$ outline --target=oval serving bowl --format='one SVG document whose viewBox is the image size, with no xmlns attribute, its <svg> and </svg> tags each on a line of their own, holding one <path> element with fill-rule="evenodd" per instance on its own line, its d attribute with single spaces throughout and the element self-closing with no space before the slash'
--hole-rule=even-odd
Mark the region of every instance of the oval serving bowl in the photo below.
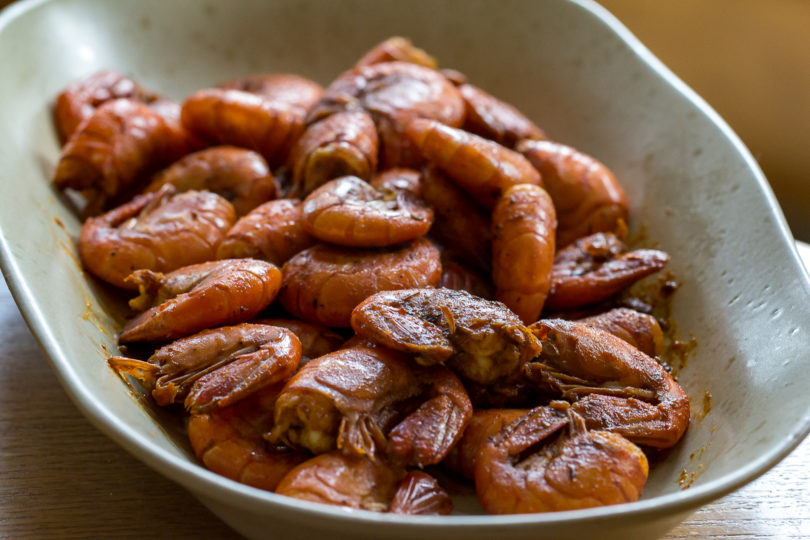
<svg viewBox="0 0 810 540">
<path fill-rule="evenodd" d="M 592 2 L 556 0 L 492 2 L 473 0 L 399 2 L 302 0 L 173 1 L 149 0 L 106 2 L 67 0 L 58 2 L 31 1 L 13 5 L 0 15 L 0 186 L 0 249 L 3 271 L 21 311 L 51 361 L 67 393 L 95 425 L 144 462 L 184 486 L 236 530 L 249 537 L 310 537 L 315 533 L 354 538 L 492 538 L 546 537 L 655 538 L 698 507 L 754 479 L 785 456 L 810 429 L 810 379 L 807 375 L 810 337 L 803 324 L 810 319 L 810 287 L 777 204 L 754 160 L 724 122 L 604 10 Z M 106 365 L 106 357 L 116 351 L 115 336 L 126 313 L 122 300 L 81 272 L 73 244 L 81 224 L 48 183 L 60 151 L 49 113 L 54 96 L 69 82 L 105 67 L 130 73 L 146 87 L 180 100 L 190 92 L 242 74 L 260 71 L 295 72 L 327 84 L 370 46 L 391 35 L 405 35 L 438 58 L 442 66 L 462 70 L 472 82 L 519 107 L 554 139 L 574 146 L 604 161 L 624 184 L 631 202 L 632 226 L 673 256 L 669 268 L 682 284 L 674 298 L 673 315 L 680 335 L 699 343 L 678 376 L 692 400 L 693 418 L 684 440 L 655 466 L 642 500 L 633 504 L 552 514 L 483 517 L 471 494 L 458 494 L 455 516 L 414 518 L 349 511 L 293 500 L 244 486 L 206 471 L 194 461 L 179 421 L 153 405 L 139 388 L 128 388 Z"/>
</svg>

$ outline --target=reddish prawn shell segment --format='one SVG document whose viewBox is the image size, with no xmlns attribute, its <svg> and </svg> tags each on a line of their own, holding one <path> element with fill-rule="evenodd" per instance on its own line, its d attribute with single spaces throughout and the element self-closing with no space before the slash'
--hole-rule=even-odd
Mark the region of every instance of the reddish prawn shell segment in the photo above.
<svg viewBox="0 0 810 540">
<path fill-rule="evenodd" d="M 656 318 L 651 315 L 630 309 L 621 307 L 599 314 L 578 320 L 578 322 L 609 332 L 634 346 L 649 356 L 654 357 L 658 356 L 663 352 L 664 344 L 663 331 Z"/>
<path fill-rule="evenodd" d="M 293 147 L 288 160 L 293 173 L 294 193 L 302 198 L 329 180 L 346 175 L 353 175 L 368 181 L 376 170 L 379 143 L 376 128 L 369 114 L 360 110 L 337 113 L 309 125 Z"/>
<path fill-rule="evenodd" d="M 606 166 L 595 159 L 573 148 L 551 141 L 526 141 L 521 142 L 517 148 L 542 175 L 545 187 L 554 202 L 558 215 L 559 224 L 557 234 L 557 243 L 561 248 L 578 239 L 599 232 L 611 232 L 623 238 L 629 213 L 625 192 L 612 173 Z"/>
<path fill-rule="evenodd" d="M 213 193 L 192 191 L 176 194 L 174 187 L 169 185 L 156 192 L 138 196 L 130 202 L 96 218 L 88 218 L 82 226 L 78 243 L 79 255 L 83 265 L 88 272 L 114 285 L 127 289 L 137 288 L 137 283 L 125 281 L 135 270 L 146 269 L 161 272 L 169 272 L 188 265 L 213 260 L 217 246 L 235 221 L 235 213 L 230 203 Z"/>
<path fill-rule="evenodd" d="M 238 90 L 206 89 L 197 92 L 188 97 L 182 105 L 181 119 L 184 126 L 199 137 L 220 144 L 232 145 L 256 151 L 264 157 L 270 166 L 276 166 L 284 163 L 292 146 L 304 130 L 305 112 L 299 108 L 270 100 L 259 95 Z"/>
<path fill-rule="evenodd" d="M 304 201 L 303 210 L 304 228 L 312 235 L 322 241 L 350 247 L 383 247 L 402 243 L 425 235 L 433 223 L 433 211 L 420 199 L 405 191 L 378 190 L 358 177 L 346 176 L 328 182 L 310 194 Z"/>
<path fill-rule="evenodd" d="M 379 190 L 404 191 L 408 192 L 417 197 L 422 197 L 422 176 L 420 172 L 413 169 L 405 168 L 392 168 L 376 173 L 369 183 Z"/>
<path fill-rule="evenodd" d="M 240 219 L 229 231 L 218 247 L 216 256 L 220 259 L 235 258 L 255 258 L 265 260 L 280 266 L 296 254 L 314 245 L 317 241 L 303 228 L 302 203 L 296 199 L 279 199 L 262 204 Z"/>
<path fill-rule="evenodd" d="M 319 100 L 323 93 L 323 88 L 312 80 L 293 74 L 262 73 L 248 75 L 227 81 L 218 86 L 223 89 L 238 90 L 259 95 L 269 100 L 300 109 L 306 112 Z"/>
<path fill-rule="evenodd" d="M 393 36 L 378 44 L 368 51 L 355 65 L 355 67 L 361 67 L 381 63 L 396 61 L 406 62 L 419 65 L 431 69 L 437 69 L 438 65 L 437 61 L 422 49 L 415 47 L 409 39 L 398 36 Z"/>
<path fill-rule="evenodd" d="M 494 141 L 509 148 L 513 148 L 518 141 L 525 139 L 546 139 L 545 133 L 518 110 L 511 105 L 502 101 L 479 88 L 469 84 L 461 84 L 459 90 L 465 102 L 466 110 L 464 129 L 475 134 Z"/>
<path fill-rule="evenodd" d="M 551 199 L 542 187 L 529 184 L 520 184 L 508 188 L 501 197 L 493 212 L 492 222 L 493 236 L 492 248 L 493 258 L 493 280 L 497 289 L 496 297 L 518 315 L 525 324 L 531 324 L 539 318 L 551 285 L 551 272 L 554 259 L 556 223 L 555 210 Z"/>
<path fill-rule="evenodd" d="M 130 306 L 147 308 L 126 324 L 119 336 L 119 343 L 142 341 L 164 341 L 188 335 L 203 329 L 250 320 L 274 300 L 281 286 L 281 272 L 274 264 L 251 259 L 233 259 L 203 263 L 182 268 L 166 275 L 148 270 L 138 270 L 126 279 L 128 284 L 137 284 L 141 295 L 131 301 Z"/>
<path fill-rule="evenodd" d="M 257 319 L 252 322 L 259 324 L 264 324 L 288 329 L 296 335 L 301 343 L 302 347 L 302 364 L 305 359 L 314 359 L 322 356 L 337 350 L 343 346 L 345 341 L 344 337 L 324 326 L 293 319 L 285 319 L 274 318 L 270 319 Z"/>
<path fill-rule="evenodd" d="M 541 185 L 541 175 L 523 156 L 496 143 L 459 129 L 444 125 L 434 120 L 416 119 L 407 126 L 407 135 L 420 151 L 424 157 L 436 165 L 481 204 L 488 209 L 492 209 L 503 192 L 510 187 L 517 184 L 528 184 Z"/>
<path fill-rule="evenodd" d="M 298 318 L 332 327 L 349 327 L 352 310 L 369 296 L 381 291 L 435 286 L 441 277 L 440 252 L 428 239 L 420 238 L 406 245 L 377 250 L 354 249 L 320 244 L 303 251 L 288 261 L 283 268 L 283 284 L 279 299 L 285 308 Z"/>
<path fill-rule="evenodd" d="M 233 204 L 237 215 L 243 216 L 257 206 L 276 197 L 277 191 L 273 177 L 265 160 L 257 152 L 229 146 L 220 146 L 203 150 L 187 155 L 155 176 L 144 192 L 158 191 L 164 184 L 173 184 L 179 191 L 196 190 L 208 190 L 220 195 Z"/>
</svg>

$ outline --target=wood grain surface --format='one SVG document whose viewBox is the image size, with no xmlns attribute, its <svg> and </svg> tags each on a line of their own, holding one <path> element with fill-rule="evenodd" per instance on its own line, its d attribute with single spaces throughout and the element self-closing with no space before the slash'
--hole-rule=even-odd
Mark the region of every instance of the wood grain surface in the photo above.
<svg viewBox="0 0 810 540">
<path fill-rule="evenodd" d="M 0 459 L 0 538 L 238 538 L 233 533 L 185 490 L 156 473 L 128 454 L 90 424 L 70 402 L 20 315 L 4 282 L 0 281 Z M 807 440 L 779 465 L 750 485 L 702 509 L 672 531 L 666 538 L 810 538 L 810 440 Z"/>
</svg>

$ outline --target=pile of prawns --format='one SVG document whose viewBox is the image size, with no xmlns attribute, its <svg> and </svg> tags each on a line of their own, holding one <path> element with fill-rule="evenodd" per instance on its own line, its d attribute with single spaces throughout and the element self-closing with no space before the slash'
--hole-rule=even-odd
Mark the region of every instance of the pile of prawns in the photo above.
<svg viewBox="0 0 810 540">
<path fill-rule="evenodd" d="M 689 424 L 689 398 L 657 360 L 663 348 L 662 328 L 651 314 L 610 304 L 617 294 L 668 264 L 669 255 L 657 250 L 627 250 L 628 200 L 613 174 L 596 159 L 551 140 L 517 109 L 472 85 L 457 71 L 440 69 L 429 55 L 398 36 L 376 46 L 325 89 L 306 78 L 287 74 L 251 75 L 191 94 L 181 105 L 148 91 L 127 76 L 107 70 L 71 84 L 57 99 L 54 118 L 64 145 L 52 182 L 83 203 L 78 249 L 85 271 L 110 284 L 139 294 L 128 303 L 135 313 L 118 335 L 124 354 L 133 343 L 150 345 L 150 358 L 111 357 L 108 365 L 144 384 L 159 405 L 183 404 L 192 450 L 208 469 L 240 482 L 297 498 L 367 510 L 411 514 L 447 514 L 453 509 L 449 495 L 424 468 L 437 465 L 473 482 L 483 508 L 489 513 L 523 513 L 565 510 L 635 501 L 640 497 L 650 468 L 643 448 L 669 448 L 678 442 Z"/>
</svg>

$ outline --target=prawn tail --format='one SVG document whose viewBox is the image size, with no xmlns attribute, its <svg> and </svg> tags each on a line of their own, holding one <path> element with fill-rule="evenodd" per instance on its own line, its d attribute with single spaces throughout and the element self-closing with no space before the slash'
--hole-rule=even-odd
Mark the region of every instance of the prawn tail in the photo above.
<svg viewBox="0 0 810 540">
<path fill-rule="evenodd" d="M 157 382 L 157 377 L 160 371 L 159 367 L 150 363 L 130 358 L 117 356 L 113 356 L 108 359 L 108 365 L 120 375 L 126 374 L 131 376 L 142 382 L 145 386 L 154 387 Z"/>
</svg>

